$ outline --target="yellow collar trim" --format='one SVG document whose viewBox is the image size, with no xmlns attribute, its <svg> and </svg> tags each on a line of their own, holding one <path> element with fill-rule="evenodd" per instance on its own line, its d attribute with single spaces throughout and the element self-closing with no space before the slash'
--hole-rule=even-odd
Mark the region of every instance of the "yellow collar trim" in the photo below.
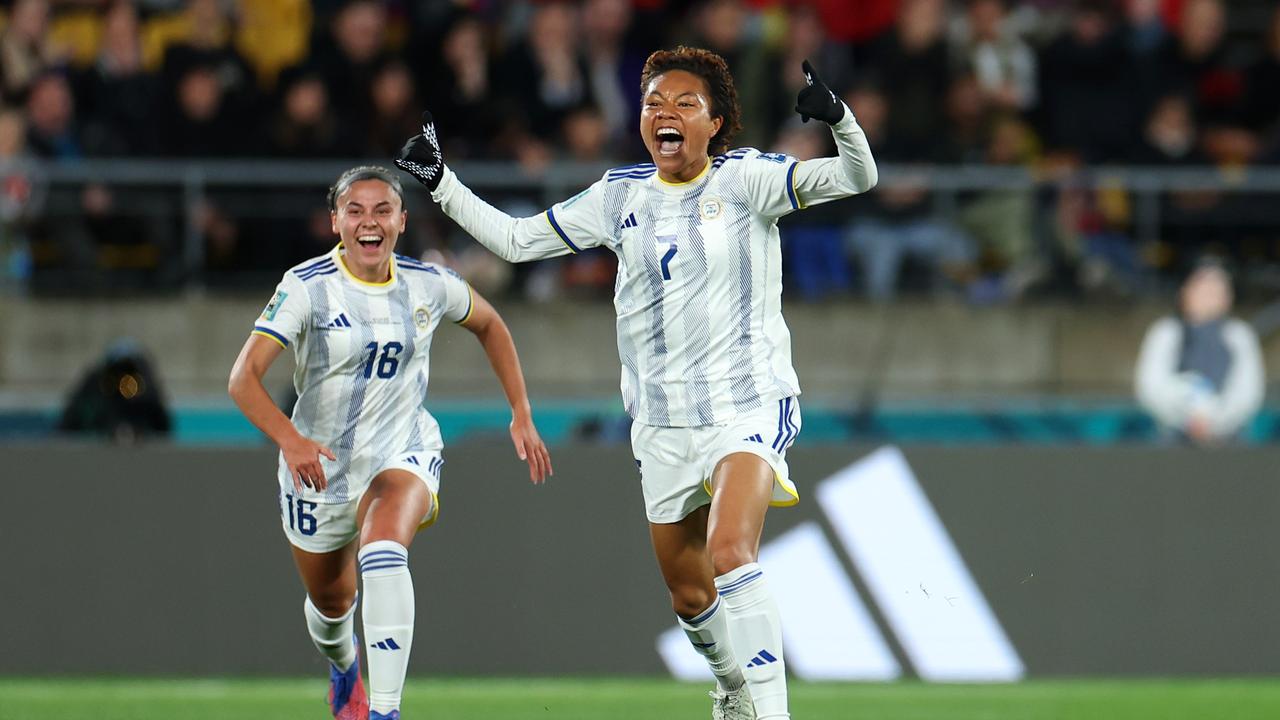
<svg viewBox="0 0 1280 720">
<path fill-rule="evenodd" d="M 707 157 L 705 166 L 698 175 L 688 181 L 674 182 L 668 181 L 662 178 L 660 174 L 656 175 L 657 179 L 664 184 L 670 186 L 675 187 L 682 186 L 697 182 L 707 175 L 712 165 L 711 159 Z"/>
<path fill-rule="evenodd" d="M 340 242 L 334 251 L 340 266 L 349 279 L 359 284 L 370 287 L 387 287 L 396 281 L 394 256 L 390 259 L 389 270 L 389 279 L 381 282 L 371 282 L 363 280 L 354 274 L 345 263 L 345 257 Z"/>
</svg>

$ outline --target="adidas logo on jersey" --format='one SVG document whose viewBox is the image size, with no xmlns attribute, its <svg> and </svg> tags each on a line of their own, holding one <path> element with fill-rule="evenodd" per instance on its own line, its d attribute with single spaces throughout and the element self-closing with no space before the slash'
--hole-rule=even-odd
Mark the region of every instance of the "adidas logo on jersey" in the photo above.
<svg viewBox="0 0 1280 720">
<path fill-rule="evenodd" d="M 770 653 L 765 649 L 761 649 L 751 661 L 746 664 L 747 667 L 757 667 L 766 665 L 772 663 L 777 662 L 777 658 Z"/>
<path fill-rule="evenodd" d="M 343 312 L 334 318 L 326 325 L 326 329 L 342 329 L 353 327 Z"/>
<path fill-rule="evenodd" d="M 622 229 L 634 228 L 638 226 L 638 223 L 635 218 L 634 213 L 629 213 L 628 217 L 623 221 L 622 225 Z"/>
</svg>

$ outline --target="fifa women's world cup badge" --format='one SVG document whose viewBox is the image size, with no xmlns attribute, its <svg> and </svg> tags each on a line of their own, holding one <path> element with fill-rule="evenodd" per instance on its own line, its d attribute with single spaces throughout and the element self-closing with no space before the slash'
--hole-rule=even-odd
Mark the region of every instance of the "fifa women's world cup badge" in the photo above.
<svg viewBox="0 0 1280 720">
<path fill-rule="evenodd" d="M 421 330 L 427 330 L 430 323 L 430 313 L 428 307 L 424 305 L 415 309 L 413 316 L 415 325 Z"/>
<path fill-rule="evenodd" d="M 280 306 L 287 296 L 286 292 L 282 290 L 278 290 L 274 296 L 264 309 L 260 317 L 269 321 L 274 320 Z"/>
<path fill-rule="evenodd" d="M 706 221 L 711 221 L 719 218 L 722 210 L 719 198 L 711 198 L 702 201 L 699 207 L 701 218 Z"/>
</svg>

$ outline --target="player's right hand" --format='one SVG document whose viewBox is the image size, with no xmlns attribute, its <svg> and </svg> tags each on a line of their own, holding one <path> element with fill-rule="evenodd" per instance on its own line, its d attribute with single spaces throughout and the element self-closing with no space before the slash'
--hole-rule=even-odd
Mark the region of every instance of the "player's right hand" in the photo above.
<svg viewBox="0 0 1280 720">
<path fill-rule="evenodd" d="M 327 480 L 318 456 L 323 455 L 333 462 L 337 458 L 329 448 L 299 434 L 294 440 L 281 445 L 281 451 L 291 476 L 295 490 L 301 494 L 305 485 L 317 491 L 323 491 L 327 486 Z"/>
<path fill-rule="evenodd" d="M 422 115 L 422 134 L 417 135 L 407 141 L 394 161 L 397 167 L 409 174 L 433 192 L 437 189 L 443 175 L 444 164 L 431 113 L 426 111 Z"/>
</svg>

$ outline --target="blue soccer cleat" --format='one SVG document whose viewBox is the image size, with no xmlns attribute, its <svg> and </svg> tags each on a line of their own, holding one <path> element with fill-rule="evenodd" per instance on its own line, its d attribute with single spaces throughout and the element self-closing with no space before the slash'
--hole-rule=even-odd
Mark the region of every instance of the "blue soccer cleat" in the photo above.
<svg viewBox="0 0 1280 720">
<path fill-rule="evenodd" d="M 370 711 L 369 720 L 400 720 L 400 714 L 399 710 L 392 710 L 390 713 L 385 715 L 376 711 Z"/>
<path fill-rule="evenodd" d="M 370 717 L 368 699 L 363 686 L 360 672 L 359 645 L 353 638 L 357 649 L 357 656 L 349 669 L 344 672 L 338 670 L 334 665 L 330 664 L 330 689 L 327 699 L 335 720 L 366 720 Z"/>
</svg>

